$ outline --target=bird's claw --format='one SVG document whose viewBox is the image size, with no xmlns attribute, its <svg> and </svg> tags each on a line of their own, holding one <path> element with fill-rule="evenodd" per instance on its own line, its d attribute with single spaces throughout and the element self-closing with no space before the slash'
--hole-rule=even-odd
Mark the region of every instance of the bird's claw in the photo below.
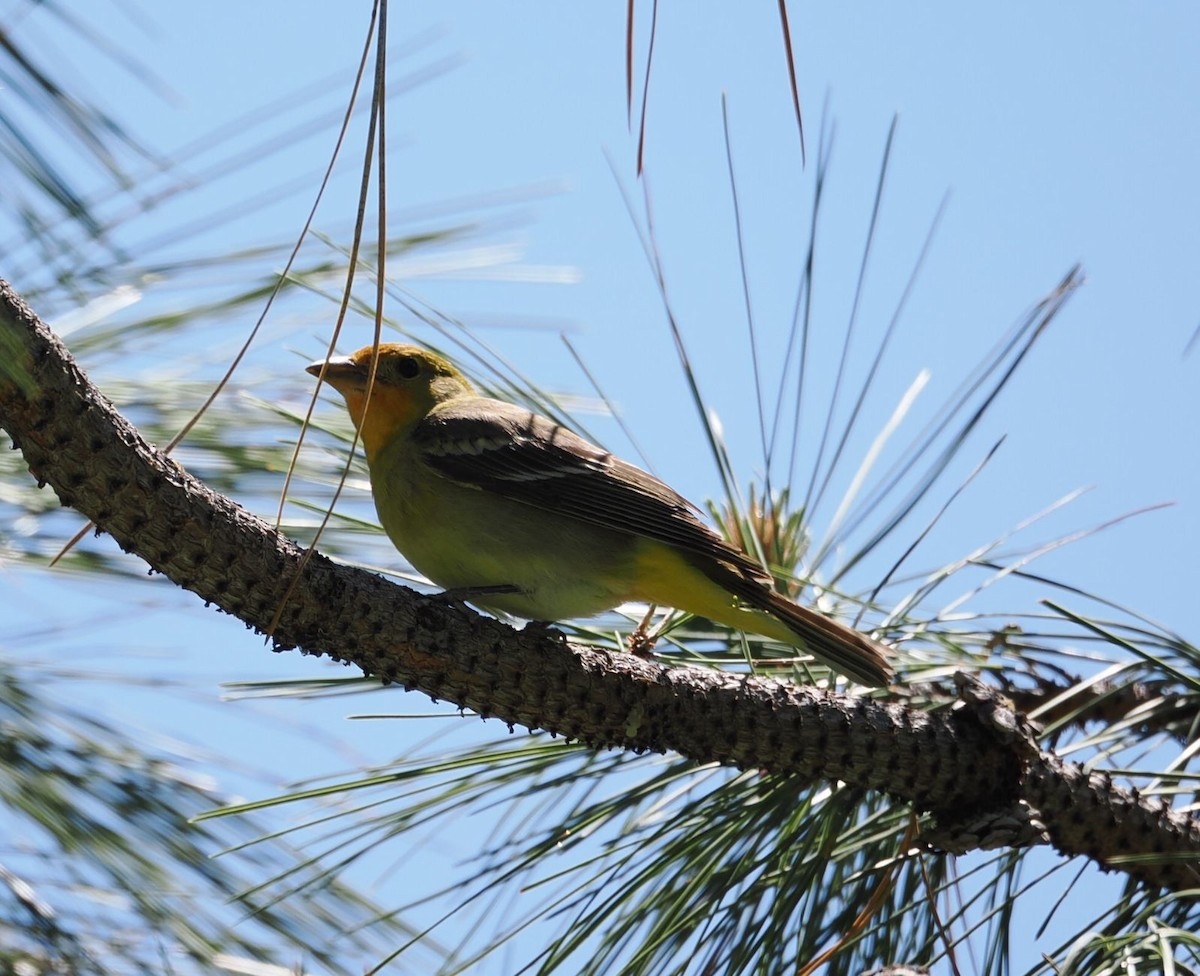
<svg viewBox="0 0 1200 976">
<path fill-rule="evenodd" d="M 639 626 L 625 639 L 628 652 L 642 659 L 650 660 L 656 657 L 652 650 L 657 642 L 657 637 L 648 633 L 644 627 Z"/>
<path fill-rule="evenodd" d="M 651 604 L 636 628 L 630 634 L 626 641 L 628 652 L 642 659 L 649 660 L 655 657 L 653 650 L 658 638 L 649 632 L 650 625 L 657 607 Z"/>
<path fill-rule="evenodd" d="M 566 634 L 554 627 L 552 621 L 534 620 L 529 620 L 522 629 L 522 633 L 527 633 L 535 637 L 548 637 L 557 639 L 565 643 L 567 639 Z"/>
</svg>

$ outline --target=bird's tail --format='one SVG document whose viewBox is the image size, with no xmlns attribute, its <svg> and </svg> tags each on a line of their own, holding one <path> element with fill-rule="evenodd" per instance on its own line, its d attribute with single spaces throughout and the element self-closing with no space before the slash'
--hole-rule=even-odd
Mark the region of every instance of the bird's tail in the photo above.
<svg viewBox="0 0 1200 976">
<path fill-rule="evenodd" d="M 808 608 L 793 603 L 771 588 L 771 579 L 747 557 L 731 549 L 719 559 L 706 554 L 680 552 L 662 545 L 646 546 L 637 565 L 640 586 L 628 597 L 682 609 L 735 628 L 745 630 L 806 650 L 837 671 L 862 684 L 873 687 L 887 685 L 893 673 L 886 656 L 886 649 L 848 626 Z"/>
<path fill-rule="evenodd" d="M 807 607 L 796 604 L 771 590 L 760 611 L 782 626 L 769 632 L 760 628 L 763 635 L 801 646 L 839 672 L 864 685 L 881 686 L 888 684 L 894 673 L 886 657 L 886 648 L 850 627 Z"/>
</svg>

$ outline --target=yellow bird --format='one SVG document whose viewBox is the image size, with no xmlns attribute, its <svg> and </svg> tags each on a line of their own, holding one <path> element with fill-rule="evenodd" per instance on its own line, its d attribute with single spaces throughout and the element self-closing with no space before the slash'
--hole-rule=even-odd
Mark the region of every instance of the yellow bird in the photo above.
<svg viewBox="0 0 1200 976">
<path fill-rule="evenodd" d="M 440 587 L 469 593 L 471 602 L 488 609 L 540 621 L 592 616 L 631 600 L 669 606 L 803 649 L 863 685 L 886 685 L 892 673 L 882 647 L 847 626 L 788 600 L 772 588 L 772 579 L 757 562 L 722 539 L 698 518 L 694 507 L 659 479 L 617 458 L 555 422 L 517 405 L 481 396 L 459 370 L 443 358 L 413 345 L 380 344 L 375 379 L 368 406 L 367 391 L 374 348 L 306 367 L 340 392 L 360 433 L 370 470 L 373 496 L 383 529 L 412 565 Z"/>
</svg>

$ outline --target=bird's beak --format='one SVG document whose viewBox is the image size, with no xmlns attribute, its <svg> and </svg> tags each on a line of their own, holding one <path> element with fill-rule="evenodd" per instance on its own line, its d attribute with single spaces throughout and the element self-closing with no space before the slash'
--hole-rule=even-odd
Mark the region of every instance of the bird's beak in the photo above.
<svg viewBox="0 0 1200 976">
<path fill-rule="evenodd" d="M 365 377 L 360 366 L 349 357 L 334 357 L 325 362 L 317 361 L 310 364 L 306 367 L 306 371 L 312 375 L 319 376 L 323 367 L 325 371 L 324 377 L 326 381 L 336 388 L 341 389 L 346 385 L 351 385 L 365 381 Z"/>
</svg>

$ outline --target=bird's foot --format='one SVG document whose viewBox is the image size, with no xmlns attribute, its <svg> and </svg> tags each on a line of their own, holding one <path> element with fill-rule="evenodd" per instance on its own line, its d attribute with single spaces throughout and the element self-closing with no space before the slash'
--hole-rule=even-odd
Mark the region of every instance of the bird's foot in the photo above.
<svg viewBox="0 0 1200 976">
<path fill-rule="evenodd" d="M 626 640 L 626 644 L 628 652 L 642 659 L 651 660 L 657 657 L 652 650 L 657 642 L 657 637 L 648 633 L 640 627 L 631 633 Z"/>
<path fill-rule="evenodd" d="M 654 612 L 659 607 L 651 603 L 646 609 L 646 614 L 634 629 L 634 633 L 625 638 L 625 646 L 634 657 L 644 660 L 654 660 L 654 645 L 659 642 L 658 634 L 650 634 L 650 622 L 654 617 Z"/>
<path fill-rule="evenodd" d="M 640 658 L 649 660 L 654 658 L 653 648 L 657 642 L 657 635 L 649 634 L 649 626 L 657 607 L 652 604 L 636 628 L 628 637 L 626 643 L 628 652 Z"/>
<path fill-rule="evenodd" d="M 636 658 L 644 660 L 655 660 L 654 645 L 660 641 L 654 634 L 648 634 L 645 627 L 639 627 L 625 639 L 625 649 Z"/>
<path fill-rule="evenodd" d="M 549 637 L 557 639 L 565 643 L 567 640 L 566 634 L 554 627 L 552 621 L 534 620 L 529 620 L 522 629 L 522 633 L 528 633 L 533 636 L 538 637 Z"/>
</svg>

